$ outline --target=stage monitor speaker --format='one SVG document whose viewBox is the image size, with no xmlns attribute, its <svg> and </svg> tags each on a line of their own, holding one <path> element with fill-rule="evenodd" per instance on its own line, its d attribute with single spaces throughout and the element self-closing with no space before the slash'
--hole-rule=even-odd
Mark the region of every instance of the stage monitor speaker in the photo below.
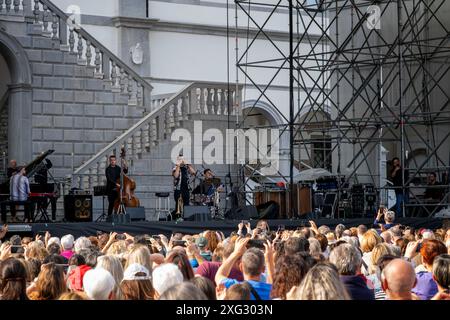
<svg viewBox="0 0 450 320">
<path fill-rule="evenodd" d="M 65 220 L 69 222 L 93 222 L 92 205 L 92 195 L 65 195 L 64 198 L 64 210 Z"/>
<path fill-rule="evenodd" d="M 130 215 L 131 214 L 127 213 L 125 214 L 113 214 L 107 217 L 106 222 L 120 224 L 130 223 L 131 220 Z M 128 212 L 128 210 L 126 211 Z"/>
<path fill-rule="evenodd" d="M 211 220 L 211 214 L 210 207 L 206 206 L 184 206 L 183 211 L 183 219 L 186 221 L 207 221 Z"/>
<path fill-rule="evenodd" d="M 244 207 L 233 210 L 231 209 L 226 212 L 225 217 L 226 218 L 232 220 L 242 220 L 259 219 L 259 215 L 258 211 L 256 207 L 251 205 L 249 205 Z"/>
<path fill-rule="evenodd" d="M 146 216 L 145 215 L 145 208 L 143 207 L 128 207 L 126 208 L 125 209 L 127 214 L 131 215 L 130 216 L 131 221 L 145 221 Z"/>
<path fill-rule="evenodd" d="M 277 219 L 279 216 L 280 207 L 278 203 L 274 201 L 270 201 L 268 202 L 257 206 L 257 210 L 259 214 L 259 218 L 262 219 Z"/>
</svg>

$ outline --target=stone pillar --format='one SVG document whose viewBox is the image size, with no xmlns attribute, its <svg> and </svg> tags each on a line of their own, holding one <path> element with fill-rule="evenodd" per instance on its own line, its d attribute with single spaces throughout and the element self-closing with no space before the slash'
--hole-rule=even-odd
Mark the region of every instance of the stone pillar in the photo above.
<svg viewBox="0 0 450 320">
<path fill-rule="evenodd" d="M 116 19 L 116 25 L 119 30 L 119 48 L 121 48 L 119 53 L 122 60 L 142 77 L 150 77 L 150 54 L 149 31 L 148 27 L 146 26 L 147 12 L 147 0 L 119 0 L 119 18 Z M 133 60 L 131 51 L 135 51 L 137 57 L 142 52 L 142 63 L 136 64 Z"/>
<path fill-rule="evenodd" d="M 8 125 L 8 143 L 9 159 L 16 159 L 19 164 L 25 164 L 33 160 L 32 147 L 32 91 L 31 86 L 24 84 L 15 84 L 9 86 L 10 93 L 8 109 L 9 116 Z"/>
</svg>

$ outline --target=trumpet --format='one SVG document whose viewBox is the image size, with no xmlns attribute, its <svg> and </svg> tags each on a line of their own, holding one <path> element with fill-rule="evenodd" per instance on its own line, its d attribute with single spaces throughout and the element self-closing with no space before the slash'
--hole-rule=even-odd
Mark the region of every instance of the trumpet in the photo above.
<svg viewBox="0 0 450 320">
<path fill-rule="evenodd" d="M 177 210 L 176 214 L 178 217 L 182 217 L 183 216 L 184 204 L 183 200 L 181 195 L 180 195 L 177 202 Z"/>
</svg>

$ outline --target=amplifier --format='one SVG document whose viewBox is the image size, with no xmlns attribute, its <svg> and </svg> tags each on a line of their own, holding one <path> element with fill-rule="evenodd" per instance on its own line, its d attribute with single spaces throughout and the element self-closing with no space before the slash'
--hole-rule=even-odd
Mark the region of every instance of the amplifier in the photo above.
<svg viewBox="0 0 450 320">
<path fill-rule="evenodd" d="M 92 194 L 91 191 L 87 190 L 75 189 L 73 189 L 69 191 L 69 195 L 86 196 L 90 196 Z"/>
<path fill-rule="evenodd" d="M 65 195 L 64 198 L 64 210 L 65 220 L 69 222 L 93 222 L 92 205 L 92 195 Z"/>
</svg>

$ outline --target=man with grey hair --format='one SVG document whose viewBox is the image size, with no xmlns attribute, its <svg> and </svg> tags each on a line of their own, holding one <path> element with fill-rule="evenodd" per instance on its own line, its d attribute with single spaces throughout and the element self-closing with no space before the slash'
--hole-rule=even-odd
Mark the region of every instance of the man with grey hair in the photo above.
<svg viewBox="0 0 450 320">
<path fill-rule="evenodd" d="M 88 238 L 84 237 L 80 237 L 75 241 L 74 248 L 75 253 L 79 254 L 80 251 L 84 249 L 91 249 L 91 242 Z"/>
<path fill-rule="evenodd" d="M 228 288 L 235 284 L 241 283 L 238 280 L 229 278 L 230 273 L 232 268 L 239 259 L 242 259 L 238 266 L 243 273 L 245 282 L 251 287 L 251 300 L 270 300 L 270 294 L 272 287 L 272 285 L 261 280 L 261 276 L 265 269 L 265 258 L 264 254 L 260 249 L 254 248 L 247 249 L 246 247 L 250 239 L 251 238 L 241 238 L 236 242 L 234 251 L 222 264 L 216 274 L 215 279 L 217 286 L 224 286 Z M 270 252 L 267 254 L 273 255 L 268 245 L 265 250 Z"/>
<path fill-rule="evenodd" d="M 383 290 L 386 292 L 386 295 L 389 300 L 412 300 L 413 296 L 411 291 L 415 286 L 417 281 L 415 272 L 413 266 L 408 262 L 402 259 L 394 259 L 384 268 L 381 277 L 381 282 Z"/>
<path fill-rule="evenodd" d="M 334 248 L 331 252 L 329 258 L 330 262 L 336 266 L 340 275 L 340 278 L 353 300 L 375 300 L 374 291 L 368 288 L 364 278 L 361 274 L 362 256 L 358 248 L 348 243 L 344 243 Z"/>
</svg>

